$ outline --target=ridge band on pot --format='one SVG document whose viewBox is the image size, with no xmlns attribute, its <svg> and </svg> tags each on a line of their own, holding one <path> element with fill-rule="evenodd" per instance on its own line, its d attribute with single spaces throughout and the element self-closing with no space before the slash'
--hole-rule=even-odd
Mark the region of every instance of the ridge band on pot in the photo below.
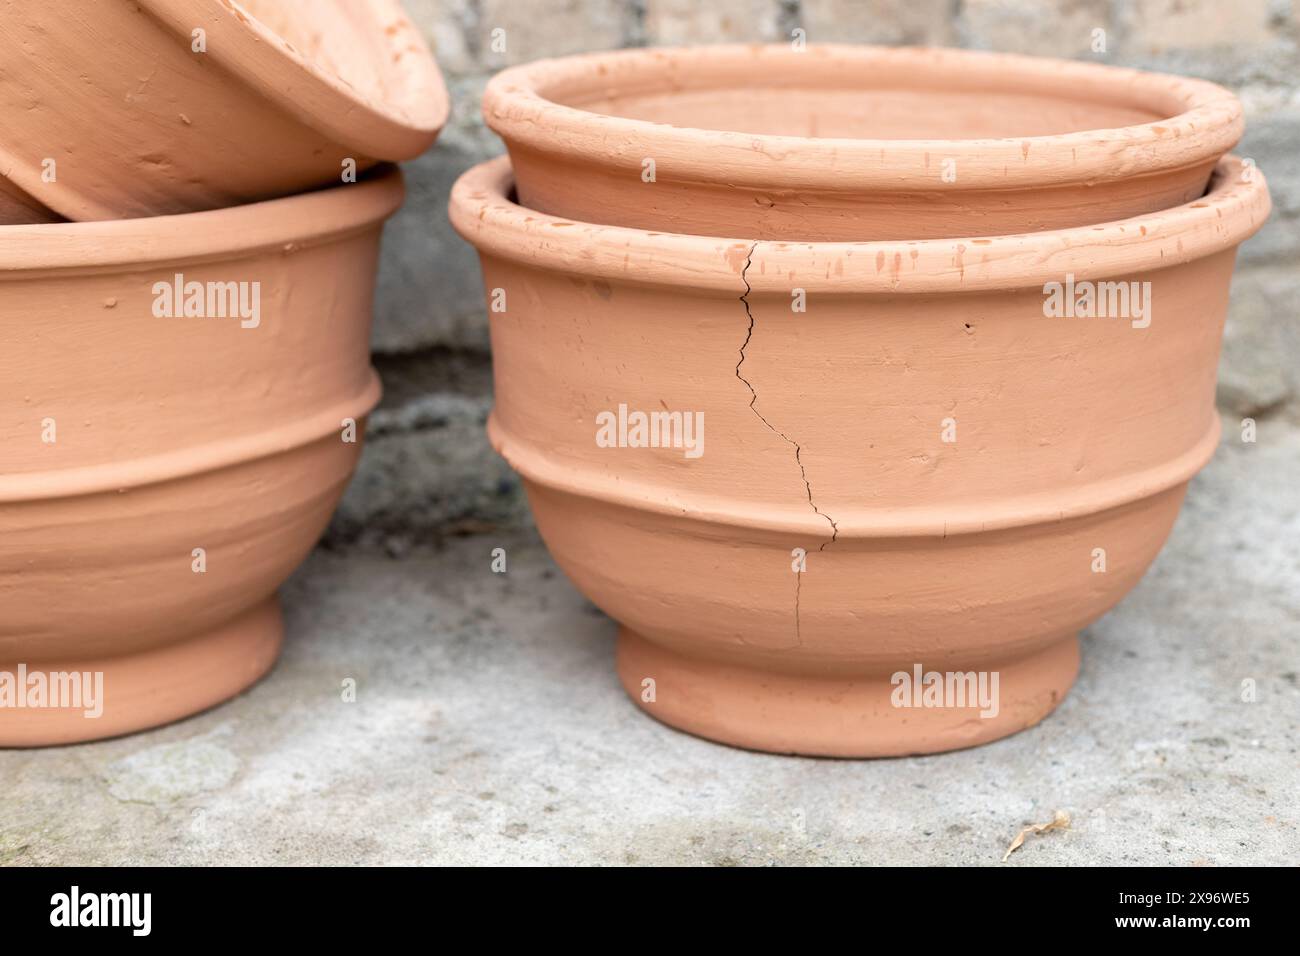
<svg viewBox="0 0 1300 956">
<path fill-rule="evenodd" d="M 365 390 L 308 418 L 300 418 L 276 428 L 260 431 L 244 436 L 191 446 L 174 451 L 121 462 L 102 463 L 81 467 L 29 473 L 0 475 L 0 504 L 92 494 L 136 488 L 179 479 L 272 456 L 319 441 L 338 432 L 340 421 L 349 418 L 362 421 L 379 402 L 382 384 L 374 371 Z"/>
</svg>

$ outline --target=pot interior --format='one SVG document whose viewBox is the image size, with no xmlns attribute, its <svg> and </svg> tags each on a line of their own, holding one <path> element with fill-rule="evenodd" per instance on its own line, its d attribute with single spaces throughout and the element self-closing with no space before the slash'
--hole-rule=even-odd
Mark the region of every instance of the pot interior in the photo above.
<svg viewBox="0 0 1300 956">
<path fill-rule="evenodd" d="M 600 77 L 553 74 L 535 89 L 540 96 L 562 105 L 612 116 L 682 127 L 763 135 L 861 139 L 975 139 L 1036 137 L 1157 122 L 1187 110 L 1186 100 L 1159 82 L 1135 83 L 1131 73 L 1095 68 L 1096 83 L 1081 83 L 1078 76 L 1053 77 L 1054 61 L 1001 60 L 980 55 L 963 64 L 915 51 L 910 64 L 895 53 L 829 57 L 768 51 L 703 56 L 688 51 L 669 55 L 634 55 L 600 71 Z"/>
</svg>

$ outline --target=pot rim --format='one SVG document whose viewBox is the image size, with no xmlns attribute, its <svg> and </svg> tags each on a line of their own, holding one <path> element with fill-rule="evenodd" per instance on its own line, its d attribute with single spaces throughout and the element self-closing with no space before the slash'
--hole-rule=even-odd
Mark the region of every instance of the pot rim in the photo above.
<svg viewBox="0 0 1300 956">
<path fill-rule="evenodd" d="M 802 52 L 785 45 L 729 45 L 629 50 L 547 59 L 502 70 L 487 84 L 481 105 L 485 120 L 507 143 L 581 164 L 607 164 L 639 173 L 644 157 L 672 157 L 658 168 L 662 179 L 776 189 L 819 189 L 837 193 L 863 190 L 904 191 L 935 188 L 934 161 L 953 157 L 962 173 L 958 189 L 1003 190 L 1063 184 L 1109 182 L 1213 162 L 1237 144 L 1244 130 L 1241 104 L 1230 91 L 1212 82 L 1107 65 L 1004 53 L 934 48 L 811 44 Z M 733 66 L 740 76 L 761 76 L 784 65 L 831 74 L 868 65 L 945 78 L 966 89 L 985 81 L 995 88 L 1040 81 L 1053 91 L 1085 88 L 1131 99 L 1134 95 L 1172 105 L 1173 116 L 1148 123 L 1043 136 L 972 139 L 871 139 L 798 137 L 681 127 L 601 114 L 553 101 L 547 95 L 564 84 L 599 90 L 612 87 L 611 72 L 672 89 L 672 73 L 699 64 Z"/>
<path fill-rule="evenodd" d="M 1219 162 L 1205 197 L 1175 208 L 1099 225 L 1003 236 L 855 242 L 785 242 L 664 233 L 578 222 L 534 212 L 514 202 L 511 165 L 504 155 L 470 168 L 453 185 L 448 215 L 459 234 L 482 253 L 537 268 L 631 284 L 702 290 L 726 295 L 788 294 L 796 286 L 809 293 L 898 295 L 970 292 L 1039 287 L 1073 273 L 1093 279 L 1134 274 L 1189 262 L 1238 245 L 1262 226 L 1271 208 L 1266 181 L 1256 167 L 1230 155 Z"/>
<path fill-rule="evenodd" d="M 430 146 L 448 119 L 451 104 L 441 72 L 418 29 L 410 21 L 398 0 L 358 0 L 353 11 L 367 20 L 370 28 L 392 39 L 398 37 L 411 47 L 397 51 L 391 67 L 402 79 L 403 99 L 393 104 L 366 95 L 304 55 L 235 0 L 137 0 L 151 15 L 188 39 L 196 25 L 203 25 L 209 36 L 208 55 L 277 106 L 341 144 L 356 148 L 361 156 L 393 161 L 415 158 Z"/>
<path fill-rule="evenodd" d="M 277 248 L 285 253 L 317 245 L 366 229 L 390 216 L 401 206 L 405 191 L 400 168 L 387 164 L 360 177 L 356 183 L 336 185 L 288 197 L 205 211 L 134 219 L 0 226 L 0 280 L 32 277 L 33 273 L 71 274 L 125 270 L 162 263 L 186 263 L 248 257 Z"/>
</svg>

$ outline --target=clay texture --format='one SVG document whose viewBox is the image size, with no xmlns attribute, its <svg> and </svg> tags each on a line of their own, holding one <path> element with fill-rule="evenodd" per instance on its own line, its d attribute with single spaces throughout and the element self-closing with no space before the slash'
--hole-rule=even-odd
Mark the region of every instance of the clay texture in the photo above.
<svg viewBox="0 0 1300 956">
<path fill-rule="evenodd" d="M 90 719 L 77 707 L 0 708 L 0 746 L 62 743 L 120 734 L 192 714 L 239 692 L 273 664 L 283 634 L 275 592 L 322 533 L 357 461 L 366 415 L 379 399 L 379 381 L 368 363 L 371 305 L 382 222 L 403 200 L 400 172 L 389 166 L 346 186 L 238 208 L 147 220 L 3 227 L 0 231 L 0 376 L 7 399 L 0 411 L 0 671 L 103 674 L 103 715 Z"/>
<path fill-rule="evenodd" d="M 1231 93 L 1213 83 L 1088 63 L 953 50 L 824 45 L 797 50 L 781 45 L 632 50 L 546 60 L 502 71 L 487 86 L 482 107 L 487 124 L 506 141 L 515 171 L 520 203 L 537 211 L 571 219 L 658 231 L 790 241 L 892 240 L 1015 234 L 1106 222 L 1178 206 L 1202 195 L 1215 164 L 1242 136 L 1241 106 Z"/>
<path fill-rule="evenodd" d="M 647 712 L 674 726 L 723 742 L 764 750 L 838 756 L 881 756 L 940 751 L 993 740 L 1034 724 L 1058 704 L 1076 676 L 1079 632 L 1123 597 L 1153 561 L 1176 517 L 1190 477 L 1210 458 L 1219 434 L 1213 386 L 1236 246 L 1263 224 L 1270 207 L 1263 177 L 1233 158 L 1221 161 L 1207 196 L 1178 207 L 1103 225 L 991 238 L 849 243 L 774 242 L 666 234 L 557 219 L 513 204 L 510 165 L 503 158 L 472 169 L 455 185 L 450 210 L 454 227 L 479 249 L 491 313 L 496 402 L 488 430 L 493 444 L 524 478 L 537 523 L 556 561 L 589 598 L 621 623 L 617 669 L 628 692 Z M 620 408 L 703 415 L 703 452 L 694 458 L 678 447 L 602 447 L 597 421 Z M 923 671 L 999 674 L 999 703 L 993 716 L 962 707 L 897 706 L 895 675 Z M 1048 315 L 1052 286 L 1106 281 L 1145 291 L 1145 316 Z"/>
<path fill-rule="evenodd" d="M 135 218 L 216 208 L 263 200 L 341 181 L 353 163 L 359 172 L 382 160 L 411 159 L 431 145 L 449 112 L 443 80 L 419 33 L 395 0 L 148 0 L 86 4 L 77 0 L 12 0 L 4 7 L 5 27 L 0 33 L 0 63 L 9 82 L 0 83 L 0 111 L 5 119 L 0 147 L 0 196 L 0 223 Z"/>
</svg>

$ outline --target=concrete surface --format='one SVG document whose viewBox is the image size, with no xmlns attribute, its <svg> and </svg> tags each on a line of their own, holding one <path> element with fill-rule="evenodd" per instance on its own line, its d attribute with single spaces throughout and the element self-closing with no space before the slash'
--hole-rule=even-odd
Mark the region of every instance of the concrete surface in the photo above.
<svg viewBox="0 0 1300 956">
<path fill-rule="evenodd" d="M 617 686 L 612 668 L 614 625 L 570 588 L 531 533 L 515 529 L 427 543 L 395 561 L 380 549 L 318 550 L 285 590 L 289 632 L 283 659 L 268 679 L 228 705 L 156 732 L 83 746 L 0 754 L 0 862 L 11 864 L 521 863 L 842 864 L 996 864 L 1019 828 L 1068 810 L 1072 828 L 1031 837 L 1007 864 L 1294 864 L 1300 861 L 1300 644 L 1300 432 L 1280 418 L 1266 418 L 1255 445 L 1241 445 L 1237 421 L 1225 421 L 1226 443 L 1194 485 L 1173 537 L 1152 571 L 1130 598 L 1086 634 L 1080 680 L 1060 709 L 1037 728 L 976 750 L 922 758 L 853 762 L 778 757 L 732 750 L 672 731 L 638 712 Z M 507 573 L 488 570 L 495 547 L 508 551 Z M 1255 681 L 1256 702 L 1242 701 L 1242 681 Z M 343 703 L 341 686 L 356 681 L 356 703 Z"/>
</svg>

